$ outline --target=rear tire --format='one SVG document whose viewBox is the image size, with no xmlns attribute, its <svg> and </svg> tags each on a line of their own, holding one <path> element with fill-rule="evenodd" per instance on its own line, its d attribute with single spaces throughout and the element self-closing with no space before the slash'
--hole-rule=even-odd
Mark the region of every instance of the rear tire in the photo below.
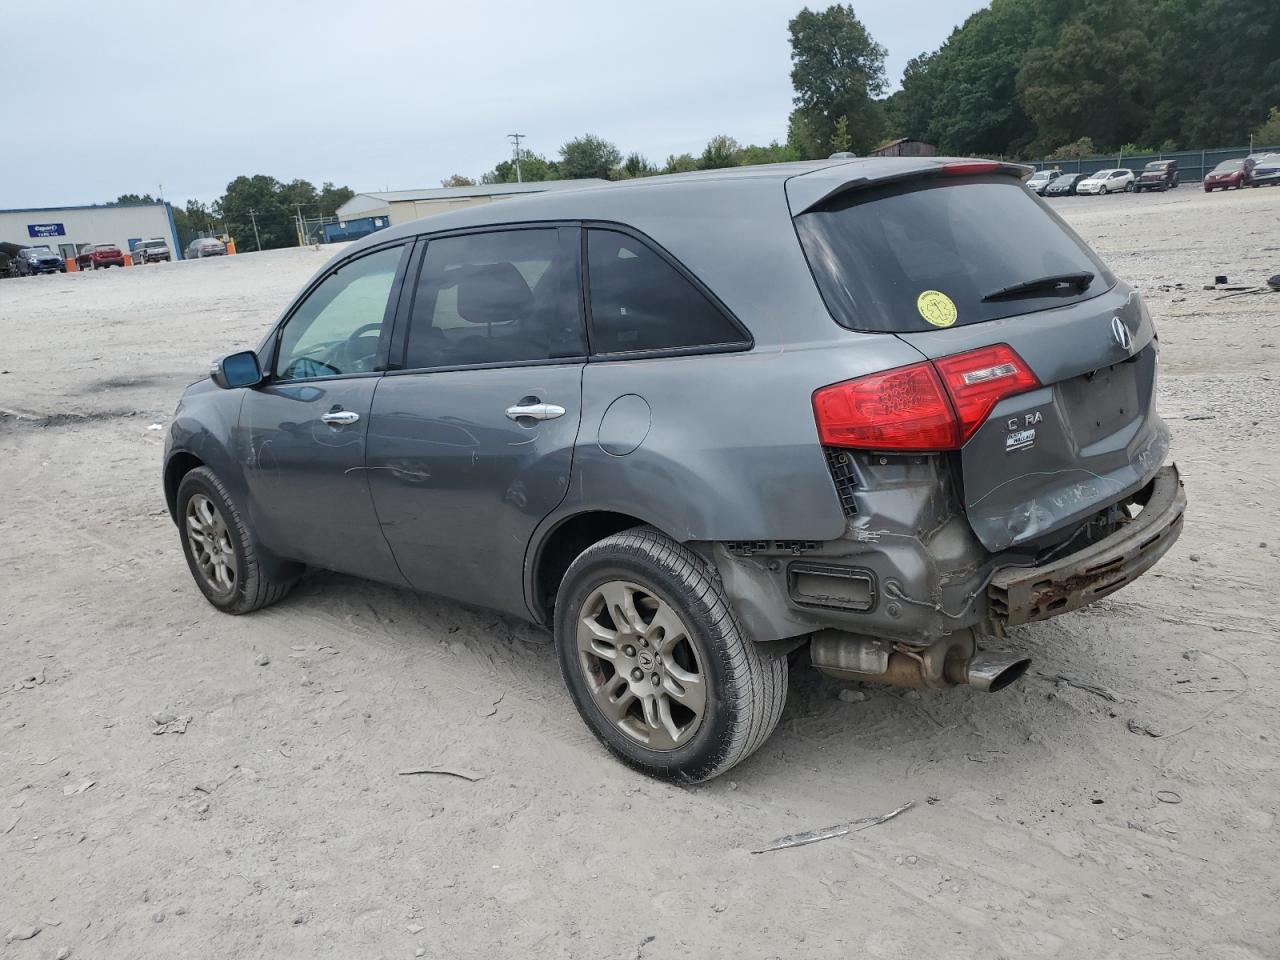
<svg viewBox="0 0 1280 960">
<path fill-rule="evenodd" d="M 254 537 L 223 483 L 209 467 L 199 467 L 187 473 L 179 484 L 176 500 L 180 539 L 193 579 L 211 605 L 226 613 L 237 615 L 251 612 L 274 603 L 283 598 L 296 581 L 296 577 L 282 579 L 269 576 L 263 569 L 261 553 Z"/>
<path fill-rule="evenodd" d="M 611 536 L 587 548 L 571 565 L 559 588 L 555 610 L 555 640 L 563 676 L 579 713 L 597 738 L 621 761 L 651 777 L 686 782 L 702 782 L 723 773 L 756 751 L 774 729 L 785 705 L 788 671 L 786 658 L 767 655 L 743 635 L 716 572 L 689 549 L 651 528 L 637 528 Z"/>
</svg>

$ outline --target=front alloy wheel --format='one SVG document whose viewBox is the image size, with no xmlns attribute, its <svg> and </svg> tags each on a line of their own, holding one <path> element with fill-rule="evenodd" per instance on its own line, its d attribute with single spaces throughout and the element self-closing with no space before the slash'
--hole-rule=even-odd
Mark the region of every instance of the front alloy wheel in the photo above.
<svg viewBox="0 0 1280 960">
<path fill-rule="evenodd" d="M 701 722 L 706 704 L 706 682 L 687 628 L 680 616 L 664 601 L 635 583 L 615 579 L 595 588 L 583 606 L 577 628 L 577 643 L 582 669 L 594 702 L 622 734 L 653 750 L 671 750 L 690 740 Z"/>
<path fill-rule="evenodd" d="M 237 569 L 235 552 L 225 520 L 213 503 L 206 495 L 197 493 L 188 500 L 185 519 L 189 543 L 199 574 L 210 589 L 219 594 L 228 594 L 235 588 Z"/>
</svg>

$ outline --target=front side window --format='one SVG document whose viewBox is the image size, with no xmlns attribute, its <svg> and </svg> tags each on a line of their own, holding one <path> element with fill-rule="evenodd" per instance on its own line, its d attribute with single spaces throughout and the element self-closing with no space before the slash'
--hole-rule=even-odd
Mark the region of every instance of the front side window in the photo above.
<svg viewBox="0 0 1280 960">
<path fill-rule="evenodd" d="M 572 235 L 553 227 L 502 231 L 440 238 L 429 241 L 418 278 L 403 363 L 406 369 L 446 368 L 583 358 L 585 347 L 577 292 Z"/>
<path fill-rule="evenodd" d="M 587 254 L 593 354 L 747 345 L 749 339 L 726 315 L 673 266 L 646 245 L 626 234 L 604 229 L 588 230 Z"/>
<path fill-rule="evenodd" d="M 397 246 L 366 255 L 341 266 L 314 289 L 289 319 L 282 332 L 276 364 L 276 379 L 285 380 L 374 372 L 377 363 L 380 342 L 394 280 L 405 246 Z"/>
</svg>

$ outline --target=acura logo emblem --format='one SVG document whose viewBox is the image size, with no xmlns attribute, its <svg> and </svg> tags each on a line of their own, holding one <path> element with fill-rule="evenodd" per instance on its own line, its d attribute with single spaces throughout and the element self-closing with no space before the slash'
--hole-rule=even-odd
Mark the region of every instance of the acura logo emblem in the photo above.
<svg viewBox="0 0 1280 960">
<path fill-rule="evenodd" d="M 1122 349 L 1129 351 L 1132 346 L 1132 340 L 1131 335 L 1127 327 L 1121 319 L 1117 316 L 1113 316 L 1111 323 L 1111 327 L 1113 338 Z"/>
</svg>

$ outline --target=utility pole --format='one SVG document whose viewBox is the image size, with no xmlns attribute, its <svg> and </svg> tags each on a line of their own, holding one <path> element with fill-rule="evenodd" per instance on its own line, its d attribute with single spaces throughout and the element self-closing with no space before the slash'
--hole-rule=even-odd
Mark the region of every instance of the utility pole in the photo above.
<svg viewBox="0 0 1280 960">
<path fill-rule="evenodd" d="M 256 250 L 260 253 L 261 249 L 260 237 L 256 223 L 256 211 L 250 210 L 251 219 L 253 226 L 255 237 Z"/>
<path fill-rule="evenodd" d="M 514 151 L 514 160 L 518 183 L 522 182 L 522 177 L 520 165 L 520 140 L 526 137 L 526 135 L 519 133 L 508 134 L 509 139 L 513 142 Z"/>
<path fill-rule="evenodd" d="M 297 212 L 297 223 L 299 242 L 299 246 L 303 246 L 306 242 L 305 223 L 303 216 L 301 212 L 301 208 L 300 204 L 295 204 Z"/>
</svg>

